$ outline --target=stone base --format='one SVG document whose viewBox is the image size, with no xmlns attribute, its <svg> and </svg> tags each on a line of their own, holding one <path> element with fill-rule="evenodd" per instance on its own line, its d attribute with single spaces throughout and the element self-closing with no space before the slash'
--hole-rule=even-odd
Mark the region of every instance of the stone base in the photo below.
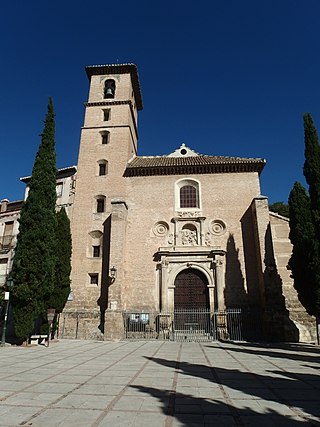
<svg viewBox="0 0 320 427">
<path fill-rule="evenodd" d="M 99 310 L 83 310 L 73 311 L 70 310 L 62 312 L 59 319 L 59 325 L 57 333 L 58 338 L 78 339 L 99 340 L 104 340 L 104 336 L 100 329 L 101 318 Z"/>
<path fill-rule="evenodd" d="M 268 341 L 297 342 L 311 342 L 316 341 L 316 330 L 315 319 L 303 311 L 289 313 L 288 311 L 279 312 L 272 310 L 265 310 L 263 317 L 263 338 Z"/>
<path fill-rule="evenodd" d="M 119 340 L 124 338 L 124 326 L 123 315 L 121 311 L 115 311 L 107 310 L 105 314 L 105 332 L 104 339 L 107 340 Z"/>
<path fill-rule="evenodd" d="M 294 322 L 289 318 L 288 313 L 284 311 L 266 310 L 263 314 L 263 339 L 270 342 L 299 342 L 299 331 Z"/>
</svg>

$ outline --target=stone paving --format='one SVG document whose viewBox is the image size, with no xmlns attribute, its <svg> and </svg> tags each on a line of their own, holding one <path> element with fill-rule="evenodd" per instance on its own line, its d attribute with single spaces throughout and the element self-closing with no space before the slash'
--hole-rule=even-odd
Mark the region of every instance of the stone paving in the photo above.
<svg viewBox="0 0 320 427">
<path fill-rule="evenodd" d="M 109 342 L 63 340 L 52 343 L 49 348 L 43 346 L 23 347 L 0 347 L 0 426 L 22 426 L 45 427 L 67 426 L 88 427 L 122 426 L 142 427 L 211 426 L 297 426 L 320 425 L 320 369 L 319 347 L 304 345 L 258 345 L 243 343 L 186 343 L 153 341 L 121 342 Z"/>
</svg>

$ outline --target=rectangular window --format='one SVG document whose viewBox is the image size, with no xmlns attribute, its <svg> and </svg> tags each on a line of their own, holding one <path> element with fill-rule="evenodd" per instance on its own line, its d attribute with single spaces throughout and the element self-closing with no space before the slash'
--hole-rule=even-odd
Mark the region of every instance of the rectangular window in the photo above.
<svg viewBox="0 0 320 427">
<path fill-rule="evenodd" d="M 12 221 L 7 221 L 9 222 L 5 222 L 4 232 L 4 236 L 11 236 L 13 233 L 13 228 L 14 222 Z"/>
<path fill-rule="evenodd" d="M 104 109 L 103 112 L 103 120 L 105 121 L 109 121 L 110 119 L 110 109 Z"/>
<path fill-rule="evenodd" d="M 102 144 L 108 144 L 109 142 L 109 132 L 105 132 L 101 134 L 101 138 L 102 138 L 101 140 Z"/>
<path fill-rule="evenodd" d="M 194 187 L 190 185 L 184 185 L 180 190 L 180 208 L 185 208 L 198 207 L 198 198 L 197 189 Z"/>
<path fill-rule="evenodd" d="M 93 257 L 98 257 L 99 259 L 100 255 L 100 245 L 94 245 L 93 247 L 92 245 L 93 251 Z"/>
<path fill-rule="evenodd" d="M 106 163 L 100 163 L 99 166 L 99 176 L 103 176 L 106 175 L 107 170 Z"/>
<path fill-rule="evenodd" d="M 5 222 L 4 231 L 4 232 L 1 243 L 1 248 L 4 249 L 10 249 L 12 245 L 13 235 L 13 230 L 14 222 L 12 221 L 7 221 L 9 222 Z"/>
<path fill-rule="evenodd" d="M 7 275 L 7 265 L 8 261 L 7 257 L 6 259 L 2 258 L 4 259 L 0 259 L 0 287 L 4 286 L 6 281 Z"/>
<path fill-rule="evenodd" d="M 90 284 L 95 285 L 99 286 L 98 285 L 99 276 L 98 273 L 89 273 L 90 283 Z"/>
<path fill-rule="evenodd" d="M 105 200 L 104 198 L 100 198 L 98 199 L 97 200 L 97 213 L 101 213 L 105 211 Z"/>
<path fill-rule="evenodd" d="M 56 186 L 56 193 L 57 197 L 61 197 L 62 195 L 63 184 L 62 183 L 58 183 Z"/>
</svg>

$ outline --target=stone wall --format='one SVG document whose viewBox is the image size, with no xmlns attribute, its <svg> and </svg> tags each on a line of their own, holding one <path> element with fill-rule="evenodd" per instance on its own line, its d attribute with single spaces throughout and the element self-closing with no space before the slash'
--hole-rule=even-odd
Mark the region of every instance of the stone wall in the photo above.
<svg viewBox="0 0 320 427">
<path fill-rule="evenodd" d="M 292 246 L 289 237 L 289 220 L 275 213 L 270 212 L 270 223 L 274 254 L 275 264 L 276 270 L 281 279 L 282 289 L 282 293 L 284 297 L 285 307 L 288 312 L 289 317 L 296 327 L 299 333 L 299 341 L 305 342 L 316 341 L 316 336 L 315 319 L 307 314 L 304 308 L 301 304 L 298 299 L 297 293 L 293 285 L 293 280 L 290 276 L 290 272 L 287 267 L 292 251 Z"/>
</svg>

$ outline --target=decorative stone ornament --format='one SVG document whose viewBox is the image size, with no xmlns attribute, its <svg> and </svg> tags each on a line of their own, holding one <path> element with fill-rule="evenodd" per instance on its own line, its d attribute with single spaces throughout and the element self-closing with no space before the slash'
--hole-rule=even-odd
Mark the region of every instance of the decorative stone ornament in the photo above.
<svg viewBox="0 0 320 427">
<path fill-rule="evenodd" d="M 169 225 L 164 221 L 159 221 L 154 225 L 153 229 L 153 233 L 158 237 L 163 237 L 167 236 L 169 229 Z"/>
<path fill-rule="evenodd" d="M 209 229 L 211 233 L 218 236 L 223 235 L 226 231 L 226 225 L 222 220 L 218 219 L 214 220 L 213 220 L 210 222 Z"/>
</svg>

